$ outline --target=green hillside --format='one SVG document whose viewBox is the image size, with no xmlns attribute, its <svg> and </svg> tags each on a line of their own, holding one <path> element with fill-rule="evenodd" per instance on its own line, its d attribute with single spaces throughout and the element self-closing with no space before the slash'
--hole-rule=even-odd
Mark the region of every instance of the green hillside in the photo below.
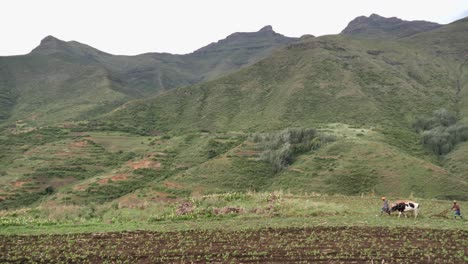
<svg viewBox="0 0 468 264">
<path fill-rule="evenodd" d="M 456 96 L 454 100 L 458 116 L 463 124 L 468 124 L 468 54 L 465 43 L 468 41 L 466 33 L 468 30 L 468 18 L 465 18 L 435 30 L 419 34 L 407 39 L 407 41 L 413 45 L 419 45 L 435 57 L 448 61 L 447 66 L 447 72 L 452 75 L 455 80 L 454 87 L 456 92 Z M 468 180 L 468 174 L 466 169 L 468 164 L 467 147 L 466 142 L 457 146 L 454 151 L 448 154 L 444 163 L 447 168 L 453 173 L 461 176 L 466 183 Z M 455 63 L 450 62 L 455 61 Z"/>
<path fill-rule="evenodd" d="M 24 118 L 38 124 L 55 124 L 62 121 L 87 119 L 111 110 L 129 100 L 157 95 L 163 91 L 208 80 L 236 70 L 267 56 L 274 49 L 297 40 L 283 36 L 273 31 L 271 27 L 266 27 L 257 32 L 247 33 L 235 33 L 220 41 L 209 45 L 190 54 L 182 55 L 175 55 L 164 53 L 149 53 L 133 56 L 122 56 L 112 55 L 75 41 L 66 42 L 50 36 L 43 39 L 40 45 L 29 54 L 21 56 L 0 57 L 0 122 L 10 123 Z"/>
<path fill-rule="evenodd" d="M 444 66 L 448 64 L 447 60 L 435 57 L 417 47 L 404 43 L 392 41 L 364 40 L 341 36 L 327 36 L 298 42 L 276 52 L 268 58 L 228 76 L 213 81 L 190 87 L 180 88 L 152 99 L 128 103 L 104 119 L 133 128 L 164 130 L 202 130 L 217 131 L 240 130 L 257 131 L 277 129 L 292 126 L 311 126 L 322 124 L 339 122 L 362 126 L 377 126 L 392 130 L 406 131 L 414 118 L 442 107 L 453 109 L 457 107 L 455 100 L 457 93 L 456 87 L 457 79 Z M 448 66 L 456 65 L 453 61 Z"/>
<path fill-rule="evenodd" d="M 187 197 L 213 193 L 280 190 L 297 194 L 384 195 L 405 198 L 411 197 L 468 200 L 467 155 L 467 142 L 457 144 L 448 155 L 436 155 L 421 144 L 421 136 L 413 127 L 413 121 L 430 116 L 434 110 L 444 108 L 455 113 L 460 125 L 467 124 L 468 85 L 465 50 L 467 19 L 431 29 L 415 27 L 410 35 L 373 24 L 366 27 L 381 28 L 393 36 L 366 37 L 350 34 L 316 37 L 305 37 L 293 42 L 266 27 L 255 33 L 239 33 L 187 55 L 153 54 L 126 57 L 107 54 L 75 42 L 65 42 L 49 37 L 29 55 L 0 58 L 1 92 L 1 116 L 8 120 L 0 136 L 0 209 L 47 204 L 62 204 L 68 206 L 110 203 L 120 204 L 134 198 L 165 202 Z M 300 133 L 312 133 L 315 137 L 301 137 L 300 143 L 293 140 Z M 273 138 L 272 142 L 262 142 L 255 138 Z"/>
<path fill-rule="evenodd" d="M 153 131 L 184 133 L 188 131 L 205 131 L 218 132 L 241 131 L 248 132 L 277 130 L 288 127 L 300 126 L 311 127 L 326 127 L 334 123 L 347 124 L 357 129 L 370 130 L 380 134 L 379 142 L 357 144 L 345 138 L 343 142 L 332 143 L 342 151 L 328 162 L 341 169 L 319 166 L 319 170 L 315 171 L 316 160 L 308 158 L 301 160 L 306 172 L 322 176 L 313 180 L 307 179 L 304 184 L 293 177 L 295 173 L 283 172 L 276 176 L 285 180 L 263 182 L 262 189 L 271 184 L 273 189 L 289 187 L 290 183 L 300 182 L 294 189 L 356 194 L 360 191 L 374 190 L 380 193 L 388 192 L 387 185 L 395 195 L 408 195 L 412 192 L 429 197 L 453 197 L 462 194 L 467 185 L 465 176 L 441 167 L 442 163 L 421 146 L 419 136 L 410 126 L 417 117 L 425 116 L 442 107 L 456 111 L 460 119 L 466 118 L 463 109 L 465 100 L 462 96 L 467 83 L 459 77 L 467 71 L 456 55 L 461 42 L 465 43 L 466 36 L 459 33 L 468 27 L 466 21 L 462 20 L 435 30 L 399 40 L 384 40 L 338 36 L 329 36 L 305 39 L 289 45 L 256 64 L 225 77 L 198 85 L 176 89 L 155 98 L 128 103 L 101 119 L 96 120 L 89 128 L 125 130 L 144 134 Z M 183 175 L 191 184 L 205 181 L 199 175 L 211 175 L 207 180 L 213 188 L 220 184 L 226 184 L 229 174 L 225 170 L 239 171 L 241 167 L 248 168 L 252 165 L 233 166 L 230 159 L 219 164 L 210 162 Z M 370 184 L 362 188 L 342 189 L 336 186 L 348 174 L 356 175 L 355 182 L 369 177 Z M 449 52 L 446 56 L 434 55 L 429 36 L 442 39 L 439 34 L 451 34 L 458 35 L 439 44 Z M 367 155 L 356 155 L 356 153 L 374 153 L 376 149 L 383 153 L 393 153 L 395 167 L 388 167 L 388 158 L 373 160 Z M 453 161 L 460 167 L 467 159 L 458 156 Z M 215 171 L 222 171 L 219 182 L 212 178 L 219 174 Z M 349 161 L 342 157 L 349 152 Z"/>
</svg>

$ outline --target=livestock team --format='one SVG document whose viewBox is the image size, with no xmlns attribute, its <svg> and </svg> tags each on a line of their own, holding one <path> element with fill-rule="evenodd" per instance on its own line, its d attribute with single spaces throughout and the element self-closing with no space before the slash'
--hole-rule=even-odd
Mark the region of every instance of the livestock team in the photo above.
<svg viewBox="0 0 468 264">
<path fill-rule="evenodd" d="M 392 213 L 390 212 L 398 211 L 399 213 L 398 217 L 399 217 L 406 212 L 414 212 L 415 219 L 416 218 L 417 218 L 419 211 L 420 206 L 418 203 L 411 201 L 407 201 L 399 200 L 394 203 L 390 205 L 386 197 L 382 197 L 381 200 L 383 201 L 383 205 L 381 209 L 381 215 L 385 213 L 389 215 Z M 461 212 L 460 205 L 456 202 L 458 201 L 453 201 L 453 205 L 450 209 L 454 211 L 454 219 L 458 218 L 459 216 L 462 220 L 463 218 Z"/>
</svg>

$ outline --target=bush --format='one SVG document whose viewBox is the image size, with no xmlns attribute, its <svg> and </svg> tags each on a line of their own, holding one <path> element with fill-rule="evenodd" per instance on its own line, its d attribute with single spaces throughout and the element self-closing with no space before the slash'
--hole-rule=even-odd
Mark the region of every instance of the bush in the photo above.
<svg viewBox="0 0 468 264">
<path fill-rule="evenodd" d="M 273 149 L 267 150 L 262 153 L 260 157 L 263 160 L 268 162 L 274 166 L 275 171 L 279 171 L 291 164 L 293 160 L 293 153 L 291 150 L 291 144 L 287 143 L 283 144 L 280 149 Z"/>
<path fill-rule="evenodd" d="M 444 109 L 441 109 L 434 111 L 432 117 L 426 118 L 417 118 L 412 127 L 421 134 L 421 140 L 423 145 L 437 155 L 441 156 L 450 152 L 457 144 L 468 140 L 468 126 L 462 125 L 457 123 L 457 119 L 455 114 Z"/>
<path fill-rule="evenodd" d="M 332 136 L 317 132 L 314 128 L 288 128 L 279 132 L 269 133 L 256 133 L 248 137 L 250 141 L 257 143 L 257 148 L 263 151 L 260 156 L 260 159 L 269 163 L 273 166 L 276 172 L 280 171 L 292 163 L 295 156 L 309 151 L 318 149 L 325 143 L 335 140 L 336 139 Z"/>
</svg>

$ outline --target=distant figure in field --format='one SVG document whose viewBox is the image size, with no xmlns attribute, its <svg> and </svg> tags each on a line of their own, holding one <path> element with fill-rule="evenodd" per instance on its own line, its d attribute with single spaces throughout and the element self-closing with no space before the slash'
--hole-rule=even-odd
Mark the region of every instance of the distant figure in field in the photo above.
<svg viewBox="0 0 468 264">
<path fill-rule="evenodd" d="M 381 199 L 383 202 L 383 206 L 381 210 L 381 216 L 383 213 L 387 213 L 389 216 L 391 212 L 389 207 L 388 200 L 387 201 L 386 197 L 382 197 Z"/>
<path fill-rule="evenodd" d="M 462 220 L 463 218 L 463 217 L 461 213 L 460 205 L 456 203 L 458 202 L 454 201 L 453 204 L 452 208 L 450 209 L 454 210 L 454 218 L 455 220 L 458 215 Z"/>
</svg>

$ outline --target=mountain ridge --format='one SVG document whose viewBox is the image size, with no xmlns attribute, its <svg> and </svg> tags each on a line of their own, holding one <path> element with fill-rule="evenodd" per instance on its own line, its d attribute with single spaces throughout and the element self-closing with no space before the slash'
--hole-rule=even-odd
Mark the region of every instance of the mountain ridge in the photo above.
<svg viewBox="0 0 468 264">
<path fill-rule="evenodd" d="M 419 135 L 412 127 L 412 122 L 419 117 L 428 115 L 437 109 L 445 108 L 456 113 L 461 120 L 466 120 L 468 81 L 467 77 L 468 70 L 455 55 L 468 39 L 468 35 L 461 34 L 468 25 L 465 20 L 400 39 L 388 39 L 364 38 L 344 35 L 326 36 L 304 39 L 277 50 L 265 59 L 221 78 L 187 87 L 180 87 L 156 97 L 128 103 L 109 114 L 94 120 L 86 129 L 127 131 L 145 135 L 159 133 L 181 136 L 188 133 L 229 134 L 232 130 L 247 133 L 276 131 L 293 127 L 318 127 L 326 131 L 335 126 L 356 129 L 355 133 L 349 134 L 324 149 L 318 157 L 312 152 L 305 155 L 292 165 L 291 169 L 273 175 L 268 180 L 273 186 L 306 191 L 328 190 L 332 192 L 358 194 L 346 187 L 347 176 L 355 177 L 355 181 L 372 182 L 378 193 L 391 193 L 395 195 L 409 195 L 414 192 L 421 196 L 449 199 L 456 197 L 466 199 L 462 190 L 468 187 L 468 175 L 463 172 L 467 159 L 465 142 L 452 152 L 446 161 L 438 160 L 421 145 Z M 238 175 L 237 158 L 231 154 L 177 175 L 173 179 L 194 187 L 201 185 L 205 188 L 218 188 L 227 184 L 227 175 Z M 388 158 L 397 164 L 401 161 L 405 166 L 388 165 Z M 366 140 L 373 134 L 376 140 Z M 439 49 L 445 53 L 435 52 L 434 48 Z M 199 175 L 211 175 L 207 179 Z M 445 162 L 451 167 L 442 167 Z M 250 143 L 244 143 L 247 150 Z"/>
<path fill-rule="evenodd" d="M 360 16 L 351 21 L 346 28 L 341 31 L 341 34 L 348 35 L 371 38 L 399 38 L 408 37 L 419 33 L 433 30 L 442 26 L 437 23 L 420 20 L 408 21 L 403 20 L 396 17 L 385 18 L 376 14 L 372 14 L 368 17 L 364 16 Z"/>
<path fill-rule="evenodd" d="M 4 79 L 17 79 L 21 81 L 4 83 L 0 90 L 5 91 L 5 94 L 13 93 L 18 94 L 21 100 L 12 101 L 10 97 L 0 105 L 0 111 L 4 121 L 8 120 L 12 121 L 27 118 L 32 113 L 39 114 L 36 122 L 42 121 L 46 123 L 59 122 L 80 118 L 88 118 L 93 115 L 105 112 L 129 100 L 156 95 L 163 91 L 176 87 L 190 85 L 228 73 L 254 62 L 266 56 L 274 49 L 297 40 L 275 33 L 272 28 L 264 27 L 259 32 L 245 33 L 235 33 L 220 41 L 202 48 L 197 52 L 184 55 L 176 55 L 165 53 L 146 53 L 133 56 L 112 55 L 76 41 L 64 41 L 52 36 L 45 37 L 37 47 L 32 50 L 29 54 L 11 57 L 0 57 L 0 64 L 5 66 L 2 74 Z M 62 94 L 66 95 L 67 86 L 82 90 L 82 94 L 92 94 L 91 87 L 95 81 L 105 84 L 107 88 L 99 93 L 80 101 L 79 97 L 71 97 L 66 100 L 76 111 L 70 112 L 52 97 Z M 88 76 L 94 76 L 98 79 L 86 78 L 86 82 L 72 77 L 81 72 L 88 72 Z M 48 96 L 41 99 L 40 89 Z M 28 99 L 30 94 L 35 94 L 34 98 Z M 53 103 L 57 103 L 57 107 L 53 108 Z"/>
<path fill-rule="evenodd" d="M 371 194 L 446 199 L 467 199 L 468 177 L 466 170 L 468 141 L 457 145 L 452 152 L 441 159 L 421 144 L 421 136 L 412 126 L 413 122 L 441 108 L 452 111 L 462 125 L 468 121 L 468 70 L 464 53 L 466 48 L 468 20 L 460 21 L 404 37 L 395 37 L 408 32 L 395 30 L 375 38 L 341 34 L 290 40 L 283 38 L 268 26 L 255 33 L 236 33 L 209 45 L 203 52 L 182 57 L 169 54 L 145 54 L 132 57 L 108 55 L 82 56 L 84 48 L 72 43 L 63 50 L 59 41 L 50 38 L 52 55 L 36 53 L 14 58 L 0 58 L 0 105 L 0 115 L 14 113 L 0 138 L 0 197 L 8 197 L 0 209 L 53 200 L 60 204 L 77 204 L 113 202 L 121 196 L 139 191 L 154 191 L 163 197 L 179 197 L 224 192 L 289 190 L 293 193 L 312 193 L 355 195 Z M 325 143 L 318 139 L 296 144 L 288 139 L 312 128 L 333 140 Z M 285 162 L 280 171 L 273 169 L 271 162 Z M 272 140 L 265 144 L 257 139 Z"/>
</svg>

